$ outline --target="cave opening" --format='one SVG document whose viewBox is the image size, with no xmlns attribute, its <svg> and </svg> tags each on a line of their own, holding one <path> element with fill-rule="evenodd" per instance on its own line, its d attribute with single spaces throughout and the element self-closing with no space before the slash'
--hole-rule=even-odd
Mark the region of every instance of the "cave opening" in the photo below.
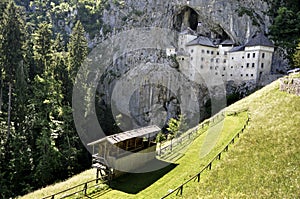
<svg viewBox="0 0 300 199">
<path fill-rule="evenodd" d="M 188 18 L 189 26 L 192 30 L 197 31 L 198 23 L 198 15 L 196 11 L 190 8 L 188 9 L 190 9 L 189 20 Z"/>
</svg>

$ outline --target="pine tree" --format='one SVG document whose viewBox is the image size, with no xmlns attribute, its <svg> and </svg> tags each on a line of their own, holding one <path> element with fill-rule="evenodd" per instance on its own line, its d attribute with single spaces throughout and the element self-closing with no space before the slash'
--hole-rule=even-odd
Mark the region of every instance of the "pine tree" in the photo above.
<svg viewBox="0 0 300 199">
<path fill-rule="evenodd" d="M 87 50 L 87 42 L 84 29 L 80 21 L 78 21 L 73 29 L 68 46 L 69 55 L 68 58 L 68 68 L 69 76 L 72 82 L 74 83 L 76 76 L 77 73 L 81 65 L 85 59 L 87 55 L 88 51 Z"/>
<path fill-rule="evenodd" d="M 34 46 L 33 47 L 34 53 L 35 67 L 33 71 L 35 72 L 34 76 L 37 74 L 43 74 L 46 69 L 47 71 L 46 67 L 50 67 L 52 62 L 53 48 L 52 50 L 53 44 L 52 37 L 53 37 L 50 24 L 45 23 L 40 23 L 37 30 L 33 35 L 33 42 Z"/>
<path fill-rule="evenodd" d="M 8 141 L 11 131 L 11 124 L 12 92 L 13 86 L 15 82 L 16 70 L 20 65 L 23 58 L 23 48 L 22 50 L 23 45 L 24 33 L 22 32 L 23 22 L 18 14 L 17 9 L 13 2 L 10 2 L 4 12 L 2 21 L 3 21 L 1 28 L 1 35 L 2 35 L 0 52 L 1 54 L 1 61 L 4 73 L 4 77 L 6 82 L 8 82 L 8 98 L 7 123 L 8 127 L 7 132 L 7 139 Z"/>
</svg>

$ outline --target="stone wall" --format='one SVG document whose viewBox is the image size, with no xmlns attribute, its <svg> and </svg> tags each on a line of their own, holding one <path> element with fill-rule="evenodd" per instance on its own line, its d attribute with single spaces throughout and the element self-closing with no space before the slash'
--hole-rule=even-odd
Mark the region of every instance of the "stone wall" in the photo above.
<svg viewBox="0 0 300 199">
<path fill-rule="evenodd" d="M 287 92 L 291 94 L 296 94 L 294 95 L 300 96 L 300 78 L 296 78 L 287 77 L 280 79 L 280 90 L 283 91 Z"/>
</svg>

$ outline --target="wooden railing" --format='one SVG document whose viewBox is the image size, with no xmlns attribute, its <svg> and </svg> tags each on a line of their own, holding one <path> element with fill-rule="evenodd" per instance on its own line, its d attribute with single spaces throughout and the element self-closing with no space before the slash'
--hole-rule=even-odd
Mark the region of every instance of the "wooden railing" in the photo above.
<svg viewBox="0 0 300 199">
<path fill-rule="evenodd" d="M 234 144 L 235 140 L 240 137 L 240 134 L 244 132 L 244 131 L 248 125 L 250 120 L 250 115 L 248 114 L 246 122 L 242 129 L 237 132 L 236 134 L 224 148 L 213 158 L 211 160 L 207 165 L 202 168 L 199 172 L 183 183 L 173 190 L 172 190 L 167 194 L 162 197 L 162 199 L 166 198 L 171 195 L 175 193 L 176 193 L 176 195 L 180 194 L 181 196 L 183 193 L 183 189 L 185 185 L 192 181 L 195 181 L 200 182 L 200 179 L 201 175 L 204 171 L 209 169 L 210 170 L 212 169 L 212 165 L 215 160 L 220 160 L 223 152 L 227 152 L 229 148 L 229 145 Z M 236 111 L 235 113 L 237 113 Z"/>
<path fill-rule="evenodd" d="M 77 185 L 65 190 L 61 191 L 49 196 L 42 198 L 45 199 L 60 199 L 69 197 L 79 193 L 81 193 L 85 196 L 89 195 L 88 194 L 87 192 L 89 188 L 90 189 L 99 185 L 98 182 L 100 179 L 103 182 L 102 178 L 96 178 L 96 179 L 88 181 L 84 183 Z M 96 182 L 97 183 L 93 185 L 89 185 L 94 182 Z M 66 193 L 69 192 L 70 190 L 70 193 Z M 78 189 L 79 187 L 79 191 Z M 65 193 L 67 194 L 64 194 Z"/>
</svg>

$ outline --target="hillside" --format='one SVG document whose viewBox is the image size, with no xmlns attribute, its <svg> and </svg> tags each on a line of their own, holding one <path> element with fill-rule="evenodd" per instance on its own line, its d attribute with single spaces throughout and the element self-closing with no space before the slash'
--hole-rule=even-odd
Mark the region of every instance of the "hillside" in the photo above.
<svg viewBox="0 0 300 199">
<path fill-rule="evenodd" d="M 186 194 L 185 197 L 190 198 L 201 197 L 210 198 L 293 198 L 297 198 L 300 194 L 300 183 L 299 179 L 300 173 L 300 145 L 299 141 L 300 137 L 300 97 L 282 92 L 278 90 L 279 82 L 277 81 L 263 89 L 229 107 L 229 109 L 249 108 L 251 115 L 251 121 L 249 127 L 236 146 L 230 150 L 223 162 L 213 169 L 200 184 L 194 184 L 187 192 L 191 193 L 190 195 Z"/>
<path fill-rule="evenodd" d="M 249 125 L 244 133 L 234 146 L 229 148 L 229 152 L 222 155 L 221 161 L 214 162 L 212 171 L 206 172 L 201 177 L 200 183 L 194 182 L 190 182 L 184 189 L 183 198 L 222 198 L 226 197 L 235 198 L 245 197 L 254 198 L 272 198 L 276 197 L 283 198 L 292 198 L 299 195 L 299 177 L 300 171 L 298 167 L 300 160 L 299 141 L 300 117 L 300 97 L 294 96 L 278 90 L 279 84 L 278 80 L 246 98 L 234 104 L 226 109 L 229 111 L 248 109 L 251 114 L 251 120 Z M 112 183 L 113 188 L 108 190 L 105 194 L 91 195 L 89 197 L 95 198 L 99 197 L 104 198 L 159 198 L 166 194 L 169 190 L 175 188 L 200 170 L 223 146 L 229 142 L 231 138 L 243 125 L 247 116 L 244 111 L 236 116 L 227 116 L 222 129 L 222 133 L 215 148 L 205 158 L 199 159 L 200 150 L 207 132 L 199 136 L 189 148 L 183 157 L 166 169 L 151 173 L 141 174 L 132 174 L 126 175 L 117 180 Z M 49 194 L 48 188 L 28 195 L 22 198 L 33 198 L 44 196 Z M 56 188 L 57 193 L 62 187 L 58 184 Z M 80 179 L 86 174 L 82 174 L 74 178 Z M 212 129 L 217 128 L 220 123 L 210 128 Z M 88 175 L 94 175 L 94 172 L 88 172 Z M 151 181 L 154 184 L 146 184 Z M 175 196 L 174 193 L 171 198 Z"/>
</svg>

